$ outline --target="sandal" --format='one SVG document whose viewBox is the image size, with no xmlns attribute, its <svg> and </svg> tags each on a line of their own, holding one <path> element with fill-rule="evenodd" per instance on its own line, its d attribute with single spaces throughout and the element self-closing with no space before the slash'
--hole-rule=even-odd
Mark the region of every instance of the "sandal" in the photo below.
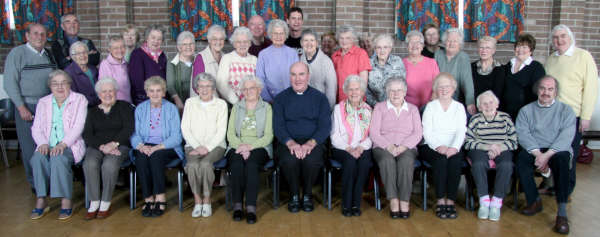
<svg viewBox="0 0 600 237">
<path fill-rule="evenodd" d="M 448 218 L 447 215 L 446 209 L 446 205 L 442 205 L 438 204 L 436 207 L 435 212 L 437 217 L 441 219 L 445 219 Z"/>
<path fill-rule="evenodd" d="M 157 217 L 163 215 L 166 209 L 167 203 L 165 202 L 156 202 L 153 204 L 155 204 L 153 209 L 152 211 L 152 215 L 153 217 Z M 159 208 L 162 206 L 164 206 L 164 209 Z"/>
<path fill-rule="evenodd" d="M 447 218 L 452 219 L 456 219 L 457 217 L 457 212 L 455 206 L 456 205 L 446 205 L 446 210 Z"/>
<path fill-rule="evenodd" d="M 152 215 L 152 207 L 154 206 L 154 202 L 145 202 L 144 206 L 142 210 L 142 216 L 147 217 L 151 217 Z"/>
<path fill-rule="evenodd" d="M 61 220 L 65 220 L 69 219 L 72 215 L 72 208 L 68 209 L 61 209 L 60 208 L 59 215 L 58 219 Z"/>
<path fill-rule="evenodd" d="M 50 207 L 48 206 L 44 207 L 46 208 L 34 208 L 31 213 L 30 217 L 32 220 L 36 220 L 41 218 L 47 213 L 50 211 Z"/>
</svg>

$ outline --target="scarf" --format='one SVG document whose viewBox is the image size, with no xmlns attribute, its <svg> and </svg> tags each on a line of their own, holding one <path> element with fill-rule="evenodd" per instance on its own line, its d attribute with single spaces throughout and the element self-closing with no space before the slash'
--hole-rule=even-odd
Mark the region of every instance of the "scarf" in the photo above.
<svg viewBox="0 0 600 237">
<path fill-rule="evenodd" d="M 156 62 L 158 63 L 160 55 L 162 54 L 162 50 L 158 50 L 153 52 L 147 45 L 147 43 L 144 43 L 141 47 L 142 50 L 151 58 Z"/>
<path fill-rule="evenodd" d="M 340 109 L 342 121 L 348 133 L 348 145 L 352 142 L 354 131 L 353 130 L 356 122 L 358 122 L 360 128 L 362 132 L 362 137 L 360 141 L 364 141 L 368 136 L 369 128 L 371 117 L 371 107 L 367 104 L 361 100 L 359 107 L 355 109 L 349 102 L 349 100 L 346 100 L 341 103 Z M 358 121 L 354 121 L 356 120 L 355 113 L 357 113 Z"/>
</svg>

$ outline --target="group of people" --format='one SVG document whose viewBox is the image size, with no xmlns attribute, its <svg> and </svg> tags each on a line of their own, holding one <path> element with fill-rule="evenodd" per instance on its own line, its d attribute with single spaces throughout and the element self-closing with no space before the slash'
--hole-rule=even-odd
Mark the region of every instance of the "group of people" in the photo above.
<svg viewBox="0 0 600 237">
<path fill-rule="evenodd" d="M 532 58 L 537 39 L 526 33 L 519 35 L 514 45 L 515 57 L 504 65 L 494 59 L 496 40 L 488 35 L 478 40 L 479 59 L 472 63 L 462 48 L 464 41 L 462 30 L 450 27 L 442 36 L 435 25 L 426 25 L 422 32 L 412 30 L 406 35 L 407 57 L 393 56 L 394 37 L 384 34 L 366 38 L 359 48 L 357 35 L 352 26 L 342 26 L 334 33 L 326 33 L 320 39 L 314 31 L 302 29 L 304 16 L 301 8 L 290 8 L 287 21 L 275 19 L 266 24 L 261 16 L 251 16 L 246 27 L 237 27 L 228 39 L 235 49 L 228 53 L 222 52 L 227 35 L 223 26 L 213 25 L 207 29 L 208 46 L 196 54 L 194 33 L 183 31 L 177 37 L 177 54 L 170 60 L 162 50 L 164 31 L 159 25 L 147 26 L 140 44 L 135 26 L 127 26 L 120 37 L 109 37 L 108 56 L 100 62 L 100 55 L 91 40 L 79 37 L 79 19 L 71 13 L 61 17 L 62 39 L 53 42 L 51 51 L 46 51 L 46 28 L 39 24 L 30 24 L 26 33 L 27 43 L 11 50 L 5 64 L 5 89 L 16 107 L 16 123 L 27 178 L 38 198 L 30 218 L 38 220 L 48 212 L 47 197 L 62 198 L 59 220 L 72 216 L 72 164 L 82 162 L 90 201 L 86 219 L 104 218 L 110 215 L 110 203 L 121 163 L 131 157 L 140 180 L 144 199 L 142 216 L 161 216 L 166 208 L 165 185 L 165 166 L 175 160 L 182 161 L 195 201 L 192 217 L 212 215 L 211 195 L 214 179 L 213 163 L 225 157 L 232 176 L 233 220 L 255 223 L 260 170 L 269 159 L 276 159 L 289 186 L 288 211 L 293 212 L 314 210 L 312 188 L 329 154 L 342 164 L 342 215 L 360 217 L 363 188 L 374 162 L 382 179 L 392 218 L 409 218 L 414 165 L 417 158 L 431 166 L 437 201 L 435 212 L 438 218 L 457 218 L 455 200 L 463 165 L 468 159 L 476 185 L 480 207 L 477 214 L 480 219 L 499 220 L 503 199 L 509 188 L 514 164 L 527 198 L 527 206 L 521 213 L 532 216 L 543 208 L 533 178 L 536 171 L 552 175 L 557 195 L 558 212 L 554 231 L 569 233 L 565 204 L 575 185 L 575 162 L 582 132 L 588 129 L 597 95 L 598 69 L 589 52 L 575 46 L 575 37 L 566 25 L 558 25 L 550 32 L 554 53 L 542 64 Z M 489 168 L 497 171 L 492 196 L 487 184 Z"/>
</svg>

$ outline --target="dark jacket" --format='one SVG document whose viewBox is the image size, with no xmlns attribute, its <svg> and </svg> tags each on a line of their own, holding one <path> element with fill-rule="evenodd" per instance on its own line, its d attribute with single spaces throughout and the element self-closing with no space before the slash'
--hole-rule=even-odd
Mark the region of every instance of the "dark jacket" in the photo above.
<svg viewBox="0 0 600 237">
<path fill-rule="evenodd" d="M 71 55 L 69 50 L 70 46 L 69 42 L 63 32 L 63 38 L 55 40 L 57 41 L 52 42 L 51 47 L 52 53 L 57 64 L 59 68 L 64 70 L 66 67 L 70 65 L 72 61 L 69 56 Z M 96 48 L 92 41 L 88 39 L 77 36 L 77 41 L 81 41 L 86 44 L 90 52 L 95 50 L 95 53 L 89 54 L 89 59 L 88 63 L 96 67 L 100 64 L 100 52 Z"/>
<path fill-rule="evenodd" d="M 95 84 L 98 80 L 98 71 L 96 67 L 92 65 L 88 64 L 88 68 L 91 72 L 94 83 L 92 84 L 89 78 L 74 61 L 70 65 L 65 68 L 65 72 L 66 72 L 70 75 L 72 80 L 71 89 L 72 91 L 77 92 L 84 95 L 88 102 L 88 107 L 96 106 L 96 105 L 100 104 L 100 101 L 95 90 Z"/>
</svg>

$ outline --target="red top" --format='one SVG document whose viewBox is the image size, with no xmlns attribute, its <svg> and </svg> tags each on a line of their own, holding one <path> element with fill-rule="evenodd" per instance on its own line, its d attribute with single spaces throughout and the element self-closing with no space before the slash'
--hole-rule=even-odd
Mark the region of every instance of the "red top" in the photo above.
<svg viewBox="0 0 600 237">
<path fill-rule="evenodd" d="M 354 45 L 346 54 L 342 56 L 342 48 L 333 53 L 331 57 L 336 73 L 337 78 L 338 90 L 337 102 L 344 101 L 347 97 L 343 91 L 343 85 L 347 77 L 354 74 L 359 75 L 360 72 L 365 70 L 369 71 L 372 69 L 368 55 L 366 51 L 358 46 Z"/>
</svg>

